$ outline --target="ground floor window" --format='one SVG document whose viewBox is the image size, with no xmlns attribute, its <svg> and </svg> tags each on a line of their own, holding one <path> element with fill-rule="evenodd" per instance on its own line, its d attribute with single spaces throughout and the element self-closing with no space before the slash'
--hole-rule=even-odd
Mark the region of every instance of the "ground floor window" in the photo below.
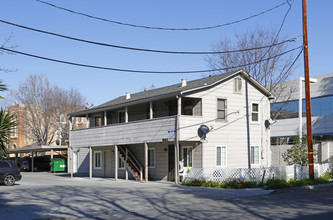
<svg viewBox="0 0 333 220">
<path fill-rule="evenodd" d="M 184 167 L 192 167 L 192 147 L 183 147 L 182 150 L 183 166 Z"/>
<path fill-rule="evenodd" d="M 123 160 L 122 160 L 120 156 L 119 155 L 118 162 L 118 168 L 120 169 L 124 169 L 125 168 L 125 164 Z"/>
<path fill-rule="evenodd" d="M 101 163 L 102 165 L 101 157 L 102 159 L 101 154 L 102 154 L 101 151 L 95 151 L 94 154 L 94 169 L 101 169 Z"/>
<path fill-rule="evenodd" d="M 155 166 L 155 150 L 154 148 L 150 148 L 149 150 L 148 148 L 148 167 L 154 168 Z"/>
<path fill-rule="evenodd" d="M 224 146 L 217 146 L 216 151 L 216 166 L 226 166 L 227 162 L 226 164 L 226 157 L 227 159 L 226 154 L 227 154 L 226 149 L 228 147 Z"/>
<path fill-rule="evenodd" d="M 251 146 L 251 150 L 250 154 L 251 164 L 259 164 L 259 146 Z"/>
</svg>

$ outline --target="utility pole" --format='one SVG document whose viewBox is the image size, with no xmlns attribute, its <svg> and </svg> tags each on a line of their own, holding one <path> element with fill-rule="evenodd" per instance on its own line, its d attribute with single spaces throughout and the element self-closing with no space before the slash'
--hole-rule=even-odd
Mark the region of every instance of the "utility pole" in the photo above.
<svg viewBox="0 0 333 220">
<path fill-rule="evenodd" d="M 314 172 L 313 151 L 313 147 L 312 130 L 311 109 L 310 85 L 309 68 L 308 46 L 307 29 L 307 17 L 306 0 L 303 0 L 303 36 L 304 58 L 304 64 L 305 80 L 305 84 L 306 106 L 307 128 L 308 150 L 308 154 L 309 174 L 309 178 L 310 180 L 314 180 Z"/>
</svg>

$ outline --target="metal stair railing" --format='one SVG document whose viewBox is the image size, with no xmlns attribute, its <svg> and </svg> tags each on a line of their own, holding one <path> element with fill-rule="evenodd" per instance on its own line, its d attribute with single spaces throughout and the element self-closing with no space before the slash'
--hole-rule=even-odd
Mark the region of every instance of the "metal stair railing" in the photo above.
<svg viewBox="0 0 333 220">
<path fill-rule="evenodd" d="M 127 154 L 128 152 L 127 157 L 128 155 L 127 160 L 128 160 L 132 163 L 130 164 L 133 165 L 136 170 L 136 172 L 139 172 L 140 174 L 140 179 L 142 182 L 143 178 L 143 171 L 142 167 L 130 150 L 125 146 L 124 145 L 125 149 L 124 151 L 123 146 L 120 146 L 119 148 L 123 154 L 124 156 L 125 157 L 126 157 L 126 148 L 127 150 Z M 127 165 L 129 167 L 132 169 L 133 168 L 129 165 L 128 161 L 124 158 Z M 136 175 L 134 174 L 136 173 L 132 173 L 133 176 L 137 179 L 138 179 Z"/>
</svg>

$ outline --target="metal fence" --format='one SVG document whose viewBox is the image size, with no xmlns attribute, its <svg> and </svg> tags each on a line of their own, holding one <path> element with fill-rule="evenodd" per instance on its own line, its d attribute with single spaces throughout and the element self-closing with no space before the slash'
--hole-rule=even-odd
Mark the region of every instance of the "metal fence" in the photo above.
<svg viewBox="0 0 333 220">
<path fill-rule="evenodd" d="M 287 180 L 292 179 L 299 180 L 308 178 L 308 166 L 292 165 L 294 166 L 278 167 L 274 167 L 248 168 L 191 168 L 184 171 L 183 176 L 183 180 L 186 181 L 197 179 L 198 180 L 209 180 L 221 182 L 228 180 L 237 180 L 254 181 L 258 183 L 262 181 L 273 178 L 278 179 L 283 179 Z M 327 172 L 333 172 L 333 163 L 326 163 L 324 164 L 315 164 L 314 167 L 315 178 L 322 176 Z"/>
</svg>

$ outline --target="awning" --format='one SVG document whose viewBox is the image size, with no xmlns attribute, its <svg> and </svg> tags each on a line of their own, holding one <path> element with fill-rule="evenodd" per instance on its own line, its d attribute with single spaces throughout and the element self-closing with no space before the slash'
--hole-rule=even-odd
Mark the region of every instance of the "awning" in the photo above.
<svg viewBox="0 0 333 220">
<path fill-rule="evenodd" d="M 54 151 L 59 151 L 66 150 L 69 148 L 66 146 L 55 146 L 43 145 L 41 146 L 28 146 L 20 148 L 13 149 L 9 149 L 8 151 L 10 154 L 21 153 L 39 152 L 45 152 L 53 150 Z"/>
</svg>

